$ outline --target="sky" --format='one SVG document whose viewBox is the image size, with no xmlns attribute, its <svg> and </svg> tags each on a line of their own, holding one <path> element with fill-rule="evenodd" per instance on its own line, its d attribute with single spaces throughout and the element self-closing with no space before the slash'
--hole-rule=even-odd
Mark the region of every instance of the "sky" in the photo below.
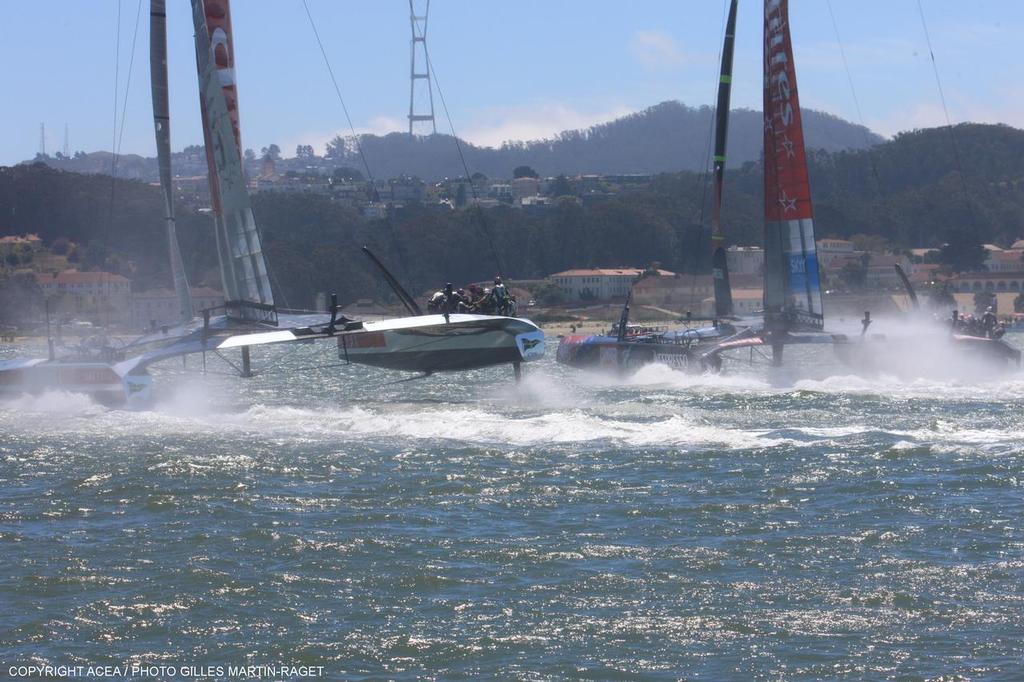
<svg viewBox="0 0 1024 682">
<path fill-rule="evenodd" d="M 456 134 L 475 143 L 495 146 L 508 139 L 539 139 L 567 129 L 588 127 L 672 98 L 690 105 L 713 104 L 727 0 L 432 0 L 427 36 L 435 80 L 448 106 Z M 115 100 L 121 152 L 155 155 L 149 91 L 149 0 L 0 0 L 0 165 L 32 158 L 40 148 L 40 123 L 45 123 L 48 153 L 62 150 L 67 125 L 70 151 L 111 150 L 115 139 Z M 801 103 L 865 125 L 883 135 L 946 123 L 916 0 L 790 0 L 790 16 Z M 327 140 L 349 131 L 301 0 L 235 0 L 232 6 L 243 146 L 257 150 L 274 142 L 290 157 L 298 144 L 312 144 L 320 154 Z M 1013 0 L 921 0 L 951 120 L 1006 123 L 1024 129 L 1024 2 Z M 408 0 L 306 0 L 357 132 L 382 133 L 407 129 L 411 29 Z M 169 58 L 173 149 L 201 143 L 191 12 L 185 0 L 168 0 Z M 740 0 L 732 106 L 761 108 L 761 0 Z M 439 133 L 452 131 L 435 89 L 435 111 Z"/>
</svg>

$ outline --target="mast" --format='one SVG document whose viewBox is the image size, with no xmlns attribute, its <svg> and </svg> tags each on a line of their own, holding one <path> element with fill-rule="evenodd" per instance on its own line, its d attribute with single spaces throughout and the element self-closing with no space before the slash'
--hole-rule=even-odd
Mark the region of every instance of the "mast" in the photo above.
<svg viewBox="0 0 1024 682">
<path fill-rule="evenodd" d="M 727 259 L 721 225 L 721 211 L 723 195 L 731 88 L 736 19 L 738 0 L 731 0 L 724 39 L 717 101 L 714 158 L 714 192 L 712 212 L 712 245 L 713 249 L 712 266 L 714 284 L 715 314 L 717 318 L 733 316 L 733 305 L 727 263 Z"/>
<path fill-rule="evenodd" d="M 822 330 L 824 321 L 813 225 L 813 214 L 788 17 L 788 0 L 764 0 L 764 124 L 765 266 L 764 297 L 765 329 L 771 339 L 776 362 L 781 362 L 782 338 L 792 330 Z"/>
<path fill-rule="evenodd" d="M 251 208 L 242 168 L 238 102 L 233 56 L 233 43 L 228 0 L 192 0 L 201 106 L 217 245 L 228 315 L 230 319 L 276 324 L 277 318 L 267 267 L 263 256 L 260 236 Z"/>
<path fill-rule="evenodd" d="M 179 321 L 186 322 L 193 317 L 193 309 L 189 287 L 176 233 L 171 170 L 170 148 L 169 94 L 167 68 L 167 49 L 165 0 L 151 0 L 150 66 L 153 112 L 160 180 L 164 198 L 164 211 L 173 284 L 177 296 Z"/>
</svg>

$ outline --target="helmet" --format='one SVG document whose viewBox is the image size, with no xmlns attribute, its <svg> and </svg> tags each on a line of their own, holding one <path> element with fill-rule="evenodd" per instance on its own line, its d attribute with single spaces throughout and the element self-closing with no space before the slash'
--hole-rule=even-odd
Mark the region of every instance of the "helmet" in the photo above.
<svg viewBox="0 0 1024 682">
<path fill-rule="evenodd" d="M 502 279 L 500 276 L 496 276 L 494 279 L 494 284 L 502 284 Z"/>
</svg>

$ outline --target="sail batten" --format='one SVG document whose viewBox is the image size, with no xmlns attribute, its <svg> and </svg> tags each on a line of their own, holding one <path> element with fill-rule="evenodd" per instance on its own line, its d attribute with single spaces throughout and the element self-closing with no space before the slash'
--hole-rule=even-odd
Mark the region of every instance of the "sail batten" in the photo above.
<svg viewBox="0 0 1024 682">
<path fill-rule="evenodd" d="M 774 331 L 823 329 L 824 320 L 813 225 L 813 215 L 795 70 L 788 18 L 788 0 L 764 0 L 764 168 L 765 212 L 765 279 L 764 302 L 766 324 Z"/>
<path fill-rule="evenodd" d="M 192 0 L 202 116 L 209 172 L 209 182 L 215 223 L 216 241 L 229 317 L 250 321 L 275 323 L 274 300 L 259 234 L 252 211 L 243 171 L 229 4 L 228 0 Z"/>
<path fill-rule="evenodd" d="M 172 278 L 178 306 L 178 320 L 184 322 L 192 319 L 193 311 L 191 296 L 176 231 L 171 170 L 169 99 L 165 0 L 151 0 L 150 13 L 151 20 L 150 55 L 151 90 L 159 173 L 164 202 L 164 213 Z"/>
<path fill-rule="evenodd" d="M 721 219 L 721 212 L 724 188 L 724 179 L 730 107 L 733 57 L 735 40 L 735 30 L 738 0 L 731 0 L 723 46 L 716 110 L 715 142 L 713 163 L 714 191 L 712 214 L 712 266 L 716 317 L 727 317 L 733 315 L 733 305 Z"/>
</svg>

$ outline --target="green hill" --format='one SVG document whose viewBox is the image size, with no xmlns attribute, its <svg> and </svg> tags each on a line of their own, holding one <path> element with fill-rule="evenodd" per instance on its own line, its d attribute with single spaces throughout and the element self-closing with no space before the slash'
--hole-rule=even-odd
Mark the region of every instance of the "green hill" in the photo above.
<svg viewBox="0 0 1024 682">
<path fill-rule="evenodd" d="M 447 211 L 420 205 L 401 210 L 390 220 L 369 221 L 323 196 L 272 192 L 255 195 L 254 208 L 281 300 L 292 306 L 309 306 L 315 291 L 337 291 L 345 301 L 382 294 L 381 283 L 357 248 L 370 243 L 412 290 L 421 291 L 448 281 L 479 280 L 496 274 L 499 259 L 506 277 L 535 278 L 573 266 L 645 265 L 657 260 L 666 269 L 686 272 L 707 269 L 707 203 L 710 196 L 699 173 L 685 172 L 658 175 L 648 188 L 582 206 L 568 201 L 539 212 L 504 207 L 483 211 Z M 1024 131 L 1002 126 L 964 124 L 955 128 L 956 154 L 947 128 L 908 132 L 866 151 L 813 151 L 809 162 L 818 236 L 880 235 L 899 248 L 957 243 L 1010 243 L 1024 234 Z M 39 164 L 0 169 L 0 235 L 36 232 L 49 244 L 62 237 L 79 244 L 81 267 L 114 269 L 134 277 L 140 288 L 168 283 L 159 189 L 136 181 L 116 181 L 111 203 L 111 178 L 63 172 Z M 762 182 L 760 164 L 749 162 L 727 173 L 724 220 L 729 241 L 743 244 L 760 244 L 762 227 Z M 193 283 L 217 284 L 209 216 L 179 206 L 179 233 Z M 965 173 L 960 179 L 957 155 Z"/>
</svg>

